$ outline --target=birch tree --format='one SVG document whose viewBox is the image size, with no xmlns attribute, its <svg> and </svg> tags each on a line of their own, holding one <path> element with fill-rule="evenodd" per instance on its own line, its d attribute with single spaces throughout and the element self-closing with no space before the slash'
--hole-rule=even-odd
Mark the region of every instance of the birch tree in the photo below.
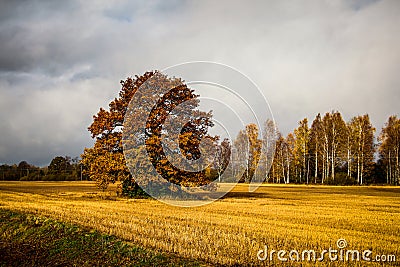
<svg viewBox="0 0 400 267">
<path fill-rule="evenodd" d="M 349 140 L 353 145 L 351 146 L 353 151 L 356 171 L 357 175 L 357 181 L 359 184 L 363 184 L 365 175 L 373 164 L 375 150 L 374 147 L 374 135 L 375 129 L 371 123 L 368 115 L 363 115 L 352 118 L 349 124 L 350 132 L 351 132 Z"/>
<path fill-rule="evenodd" d="M 261 141 L 258 137 L 259 133 L 259 130 L 256 124 L 252 123 L 246 126 L 246 135 L 248 136 L 249 144 L 249 158 L 246 173 L 247 175 L 246 180 L 250 183 L 255 173 L 260 159 L 261 151 Z"/>
<path fill-rule="evenodd" d="M 400 164 L 399 160 L 400 154 L 400 120 L 397 116 L 393 115 L 392 117 L 391 115 L 383 128 L 379 137 L 381 143 L 379 149 L 380 156 L 383 161 L 386 168 L 387 182 L 391 184 L 400 184 Z"/>
<path fill-rule="evenodd" d="M 270 173 L 273 182 L 275 183 L 279 183 L 280 181 L 285 179 L 285 162 L 284 157 L 285 143 L 285 139 L 281 134 L 279 131 L 277 134 L 276 146 L 275 153 Z"/>
<path fill-rule="evenodd" d="M 260 160 L 260 164 L 263 164 L 262 168 L 263 167 L 267 176 L 267 180 L 269 180 L 270 175 L 270 171 L 274 157 L 276 145 L 277 135 L 277 130 L 275 125 L 273 121 L 269 119 L 267 119 L 264 124 L 262 135 L 262 143 L 263 151 L 261 151 Z"/>
<path fill-rule="evenodd" d="M 308 184 L 309 180 L 309 161 L 308 163 L 309 157 L 308 155 L 309 151 L 309 141 L 310 131 L 308 125 L 308 120 L 309 119 L 305 118 L 303 120 L 299 122 L 299 126 L 298 128 L 294 130 L 295 137 L 296 137 L 295 141 L 296 151 L 298 157 L 301 163 L 301 169 L 299 173 L 300 177 L 300 182 L 303 182 L 303 178 Z"/>
<path fill-rule="evenodd" d="M 284 165 L 283 166 L 285 170 L 285 177 L 286 175 L 285 183 L 290 183 L 290 177 L 294 175 L 292 173 L 294 165 L 294 160 L 295 148 L 296 140 L 293 134 L 289 133 L 282 145 L 283 150 L 282 153 Z"/>
<path fill-rule="evenodd" d="M 246 133 L 245 130 L 240 130 L 234 142 L 234 148 L 236 152 L 234 155 L 236 156 L 233 163 L 234 165 L 234 173 L 238 175 L 241 175 L 238 180 L 241 183 L 245 182 L 245 178 L 248 173 L 244 174 L 245 170 L 247 172 L 247 168 L 249 160 L 249 141 Z"/>
<path fill-rule="evenodd" d="M 339 158 L 343 152 L 343 148 L 347 137 L 346 124 L 343 119 L 340 113 L 336 111 L 330 113 L 326 113 L 322 120 L 323 143 L 324 157 L 325 162 L 324 167 L 324 173 L 323 178 L 329 178 L 335 179 L 335 167 L 337 166 Z"/>
<path fill-rule="evenodd" d="M 257 125 L 253 123 L 246 125 L 245 130 L 240 130 L 234 144 L 237 154 L 240 159 L 245 159 L 239 168 L 239 173 L 243 173 L 242 177 L 240 178 L 239 182 L 250 182 L 254 175 L 256 171 L 259 161 L 260 161 L 262 140 L 258 138 L 259 131 Z"/>
<path fill-rule="evenodd" d="M 314 183 L 317 183 L 317 179 L 319 174 L 319 167 L 321 164 L 323 160 L 321 159 L 322 155 L 323 140 L 322 125 L 322 121 L 321 116 L 319 113 L 314 120 L 311 127 L 310 132 L 310 145 L 309 143 L 310 154 L 313 158 L 314 176 Z"/>
</svg>

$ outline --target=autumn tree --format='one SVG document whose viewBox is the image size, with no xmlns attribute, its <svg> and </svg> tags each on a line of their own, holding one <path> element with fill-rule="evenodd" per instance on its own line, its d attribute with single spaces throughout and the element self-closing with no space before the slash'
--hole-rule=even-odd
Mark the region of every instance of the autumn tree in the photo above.
<svg viewBox="0 0 400 267">
<path fill-rule="evenodd" d="M 311 158 L 312 156 L 313 160 L 313 165 L 314 175 L 313 173 L 314 179 L 314 183 L 317 183 L 317 179 L 319 175 L 320 169 L 320 167 L 324 161 L 323 157 L 324 153 L 322 153 L 323 149 L 324 140 L 323 138 L 322 125 L 322 121 L 321 116 L 319 113 L 313 121 L 310 129 L 310 133 L 309 152 Z"/>
<path fill-rule="evenodd" d="M 399 159 L 400 155 L 400 119 L 394 115 L 389 117 L 389 118 L 382 130 L 380 134 L 379 139 L 380 143 L 379 150 L 380 157 L 386 169 L 387 183 L 394 184 L 400 184 L 400 163 Z"/>
<path fill-rule="evenodd" d="M 300 170 L 299 165 L 301 165 L 296 157 L 297 152 L 296 151 L 296 139 L 293 133 L 289 133 L 285 139 L 278 130 L 276 134 L 277 137 L 275 145 L 274 156 L 271 168 L 269 174 L 269 180 L 275 183 L 279 183 L 283 181 L 285 183 L 289 183 L 297 178 Z"/>
<path fill-rule="evenodd" d="M 237 136 L 234 141 L 234 151 L 235 151 L 233 160 L 234 168 L 234 174 L 238 177 L 234 177 L 241 183 L 245 182 L 245 179 L 248 174 L 247 173 L 248 170 L 247 167 L 249 163 L 249 140 L 245 130 L 240 130 Z"/>
<path fill-rule="evenodd" d="M 247 180 L 250 182 L 255 173 L 260 159 L 261 147 L 261 141 L 258 137 L 259 131 L 257 125 L 253 123 L 252 123 L 246 126 L 246 133 L 248 137 L 249 141 L 249 159 L 246 174 L 247 172 Z"/>
<path fill-rule="evenodd" d="M 270 172 L 270 177 L 273 183 L 279 183 L 282 181 L 286 182 L 285 161 L 285 157 L 286 143 L 285 139 L 279 131 L 278 130 L 277 135 L 275 153 Z"/>
<path fill-rule="evenodd" d="M 347 138 L 345 146 L 346 146 L 346 153 L 347 173 L 348 178 L 352 178 L 353 172 L 354 153 L 356 150 L 356 143 L 355 145 L 354 141 L 356 138 L 357 133 L 353 121 L 355 119 L 354 117 L 351 121 L 346 123 Z"/>
<path fill-rule="evenodd" d="M 246 159 L 238 166 L 240 171 L 238 173 L 243 175 L 240 178 L 239 182 L 250 182 L 253 177 L 255 173 L 260 159 L 261 153 L 261 149 L 262 141 L 258 137 L 259 131 L 257 125 L 253 123 L 246 125 L 245 130 L 240 130 L 236 139 L 234 143 L 239 159 Z"/>
<path fill-rule="evenodd" d="M 323 183 L 324 179 L 329 178 L 335 179 L 335 169 L 340 161 L 343 155 L 344 151 L 347 130 L 346 129 L 346 124 L 343 119 L 340 113 L 336 111 L 330 113 L 326 113 L 322 119 L 322 134 L 323 142 L 324 160 L 322 182 Z"/>
<path fill-rule="evenodd" d="M 188 161 L 197 159 L 202 155 L 199 147 L 202 139 L 208 137 L 215 144 L 219 137 L 212 137 L 207 134 L 208 128 L 213 126 L 211 119 L 212 113 L 198 111 L 197 107 L 199 103 L 198 96 L 178 78 L 170 78 L 160 72 L 147 72 L 143 75 L 121 81 L 119 97 L 114 99 L 109 105 L 109 110 L 101 109 L 93 118 L 93 122 L 88 128 L 95 140 L 94 148 L 86 148 L 82 156 L 82 162 L 90 179 L 95 180 L 100 188 L 105 189 L 109 184 L 119 181 L 128 181 L 127 184 L 135 190 L 140 190 L 135 182 L 141 177 L 132 177 L 127 165 L 134 167 L 135 166 L 142 171 L 141 175 L 150 176 L 150 168 L 156 169 L 157 173 L 172 183 L 186 186 L 206 184 L 214 178 L 206 175 L 205 170 L 198 172 L 191 172 L 177 168 L 167 158 L 167 153 L 181 153 Z M 168 116 L 174 116 L 179 110 L 178 106 L 191 111 L 187 121 L 180 129 L 174 129 L 172 125 L 163 127 Z M 178 130 L 179 146 L 170 151 L 164 151 L 163 142 L 169 142 L 164 137 Z M 147 107 L 139 105 L 135 107 L 135 112 L 130 112 L 129 105 L 133 96 L 144 102 L 155 103 L 155 106 Z M 142 149 L 147 151 L 149 161 L 139 156 Z M 129 157 L 125 159 L 123 141 L 126 145 L 125 154 Z M 166 88 L 171 88 L 167 92 L 161 93 Z M 126 139 L 121 139 L 124 134 Z M 145 162 L 151 162 L 147 166 Z"/>
<path fill-rule="evenodd" d="M 366 113 L 366 115 L 353 117 L 348 125 L 348 169 L 348 173 L 351 174 L 351 170 L 352 162 L 351 158 L 353 158 L 356 171 L 357 179 L 357 183 L 363 184 L 365 175 L 371 168 L 373 164 L 375 150 L 374 145 L 374 135 L 375 129 L 372 125 L 370 121 L 369 117 Z"/>
<path fill-rule="evenodd" d="M 277 137 L 277 131 L 276 126 L 273 120 L 269 119 L 267 119 L 264 124 L 263 126 L 262 133 L 262 148 L 263 148 L 260 155 L 260 166 L 263 170 L 263 173 L 265 173 L 267 181 L 269 180 L 270 172 L 275 154 L 276 143 Z"/>
<path fill-rule="evenodd" d="M 285 183 L 290 183 L 290 178 L 293 177 L 293 173 L 297 173 L 293 169 L 297 168 L 296 167 L 295 156 L 297 152 L 296 151 L 296 140 L 293 134 L 289 133 L 285 140 L 282 142 L 281 146 L 282 152 L 281 154 L 283 162 L 284 174 L 286 178 L 285 179 Z"/>
<path fill-rule="evenodd" d="M 300 182 L 304 182 L 303 181 L 304 178 L 307 184 L 309 181 L 309 141 L 310 131 L 308 125 L 308 120 L 309 119 L 305 118 L 303 120 L 299 122 L 299 124 L 298 128 L 294 130 L 295 137 L 296 155 L 297 157 L 301 163 L 301 169 L 299 173 L 300 178 Z"/>
<path fill-rule="evenodd" d="M 216 170 L 218 177 L 218 181 L 221 182 L 221 177 L 229 163 L 231 155 L 231 145 L 228 139 L 224 139 L 221 143 L 220 145 L 217 145 L 215 155 L 214 165 L 214 169 Z M 233 175 L 232 171 L 230 174 Z"/>
</svg>

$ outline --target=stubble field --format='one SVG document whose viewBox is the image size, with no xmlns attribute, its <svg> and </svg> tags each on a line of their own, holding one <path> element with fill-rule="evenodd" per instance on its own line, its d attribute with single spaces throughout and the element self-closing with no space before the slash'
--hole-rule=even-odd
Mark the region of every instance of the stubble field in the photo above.
<svg viewBox="0 0 400 267">
<path fill-rule="evenodd" d="M 322 250 L 337 249 L 337 239 L 346 239 L 347 245 L 342 250 L 372 251 L 370 260 L 389 258 L 393 255 L 397 257 L 397 262 L 385 263 L 398 266 L 400 258 L 400 187 L 350 187 L 328 186 L 278 185 L 264 185 L 253 193 L 248 193 L 247 185 L 239 185 L 230 193 L 222 199 L 205 206 L 190 208 L 170 206 L 152 199 L 128 199 L 115 197 L 112 187 L 108 192 L 101 192 L 90 182 L 0 182 L 0 208 L 10 210 L 31 213 L 95 229 L 107 234 L 114 235 L 137 245 L 157 251 L 171 252 L 184 257 L 200 260 L 213 265 L 254 265 L 284 265 L 320 266 L 331 265 L 382 266 L 382 262 L 350 261 L 331 261 L 326 253 L 322 261 L 301 260 L 302 250 L 316 250 L 318 259 Z M 276 253 L 272 254 L 272 260 L 259 261 L 256 253 L 268 246 L 268 254 L 273 250 L 286 250 L 284 258 L 288 258 L 288 253 L 292 250 L 300 251 L 300 261 L 280 261 Z"/>
</svg>

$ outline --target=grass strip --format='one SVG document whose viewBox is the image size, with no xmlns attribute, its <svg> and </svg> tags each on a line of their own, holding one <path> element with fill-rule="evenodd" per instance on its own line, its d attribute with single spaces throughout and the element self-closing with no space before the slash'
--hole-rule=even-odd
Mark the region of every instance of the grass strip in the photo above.
<svg viewBox="0 0 400 267">
<path fill-rule="evenodd" d="M 188 259 L 182 258 L 176 255 L 152 251 L 123 241 L 114 236 L 106 235 L 94 230 L 86 229 L 78 226 L 44 217 L 11 211 L 4 209 L 0 209 L 0 266 L 204 266 L 205 264 Z"/>
</svg>

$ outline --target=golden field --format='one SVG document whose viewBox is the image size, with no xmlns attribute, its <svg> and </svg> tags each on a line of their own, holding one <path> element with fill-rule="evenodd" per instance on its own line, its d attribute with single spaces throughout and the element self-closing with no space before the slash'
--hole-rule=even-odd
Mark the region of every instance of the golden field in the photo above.
<svg viewBox="0 0 400 267">
<path fill-rule="evenodd" d="M 111 234 L 141 246 L 159 251 L 172 252 L 184 257 L 197 259 L 207 262 L 211 265 L 276 265 L 291 266 L 295 265 L 310 266 L 318 265 L 343 266 L 351 265 L 364 266 L 382 266 L 382 263 L 331 261 L 326 256 L 322 262 L 298 261 L 281 262 L 274 256 L 273 261 L 259 261 L 256 253 L 267 244 L 269 250 L 301 250 L 312 249 L 319 252 L 330 247 L 337 249 L 336 241 L 343 237 L 347 242 L 347 249 L 372 250 L 372 258 L 376 255 L 396 255 L 397 261 L 385 265 L 400 265 L 400 187 L 351 187 L 329 186 L 281 185 L 264 185 L 253 193 L 248 193 L 247 185 L 239 185 L 224 198 L 205 206 L 188 208 L 171 206 L 151 199 L 128 199 L 116 197 L 112 187 L 108 192 L 98 191 L 93 182 L 0 182 L 0 208 L 37 214 L 99 230 L 104 233 Z"/>
</svg>

